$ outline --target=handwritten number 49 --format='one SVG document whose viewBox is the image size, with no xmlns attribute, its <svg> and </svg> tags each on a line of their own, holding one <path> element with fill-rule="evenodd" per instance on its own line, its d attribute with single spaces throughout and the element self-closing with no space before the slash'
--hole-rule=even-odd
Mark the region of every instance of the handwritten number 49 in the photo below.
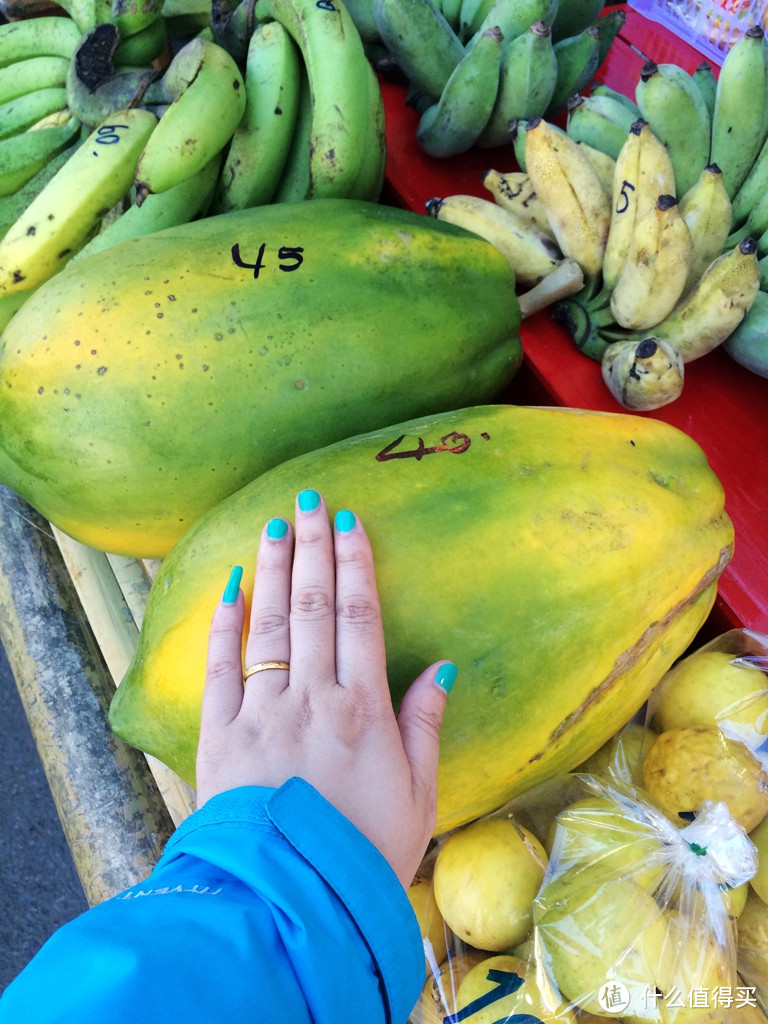
<svg viewBox="0 0 768 1024">
<path fill-rule="evenodd" d="M 286 272 L 296 271 L 303 261 L 303 248 L 283 246 L 278 249 L 277 255 L 280 270 Z M 265 265 L 266 242 L 259 246 L 257 258 L 255 263 L 246 262 L 241 256 L 239 244 L 235 243 L 231 249 L 233 262 L 239 267 L 253 270 L 253 277 L 257 279 L 261 270 Z"/>
</svg>

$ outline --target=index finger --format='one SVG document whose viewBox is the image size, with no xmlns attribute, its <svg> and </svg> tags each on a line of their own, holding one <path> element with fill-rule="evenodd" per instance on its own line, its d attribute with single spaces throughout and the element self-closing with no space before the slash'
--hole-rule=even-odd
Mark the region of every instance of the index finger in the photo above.
<svg viewBox="0 0 768 1024">
<path fill-rule="evenodd" d="M 334 521 L 334 548 L 336 564 L 336 653 L 338 682 L 345 687 L 361 686 L 389 691 L 387 685 L 385 644 L 372 549 L 367 535 L 359 519 L 348 509 L 337 511 Z"/>
</svg>

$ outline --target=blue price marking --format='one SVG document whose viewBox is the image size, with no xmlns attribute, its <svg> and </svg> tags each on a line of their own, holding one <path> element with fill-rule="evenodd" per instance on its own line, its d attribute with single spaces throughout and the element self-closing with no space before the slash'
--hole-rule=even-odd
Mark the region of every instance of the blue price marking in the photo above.
<svg viewBox="0 0 768 1024">
<path fill-rule="evenodd" d="M 495 983 L 496 987 L 471 1002 L 459 1011 L 443 1018 L 443 1024 L 459 1024 L 481 1010 L 508 995 L 512 994 L 522 986 L 524 980 L 514 972 L 491 969 L 486 976 L 487 980 Z M 504 1016 L 493 1024 L 542 1024 L 539 1018 L 532 1015 L 523 1013 Z"/>
</svg>

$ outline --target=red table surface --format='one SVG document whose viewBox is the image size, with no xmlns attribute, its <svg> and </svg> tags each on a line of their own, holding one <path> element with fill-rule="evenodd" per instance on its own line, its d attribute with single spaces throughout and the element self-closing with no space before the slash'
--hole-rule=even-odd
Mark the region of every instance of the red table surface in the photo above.
<svg viewBox="0 0 768 1024">
<path fill-rule="evenodd" d="M 718 598 L 709 623 L 715 633 L 739 626 L 768 633 L 768 531 L 765 526 L 768 497 L 768 381 L 738 366 L 725 352 L 717 350 L 687 366 L 683 394 L 670 405 L 647 414 L 683 430 L 701 446 L 725 490 L 726 507 L 736 529 L 734 557 L 721 577 Z M 506 171 L 517 167 L 512 147 L 474 150 L 451 159 L 433 159 L 420 149 L 414 138 L 419 115 L 405 105 L 405 85 L 382 78 L 381 83 L 387 117 L 388 164 L 384 200 L 423 213 L 425 201 L 434 196 L 468 193 L 490 197 L 482 185 L 481 174 L 490 167 Z M 525 360 L 508 400 L 528 404 L 545 404 L 623 412 L 603 383 L 598 364 L 577 352 L 564 328 L 553 323 L 547 310 L 523 322 L 521 333 Z M 597 76 L 625 94 L 632 95 L 644 59 L 675 62 L 691 71 L 704 59 L 698 51 L 660 25 L 623 6 L 627 14 L 627 21 Z"/>
</svg>

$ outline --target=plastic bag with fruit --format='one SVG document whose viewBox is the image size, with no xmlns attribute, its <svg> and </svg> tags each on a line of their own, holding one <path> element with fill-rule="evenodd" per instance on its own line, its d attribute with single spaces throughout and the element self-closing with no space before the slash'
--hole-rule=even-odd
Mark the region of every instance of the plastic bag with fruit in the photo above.
<svg viewBox="0 0 768 1024">
<path fill-rule="evenodd" d="M 761 748 L 768 734 L 768 637 L 735 629 L 690 655 L 665 676 L 643 713 L 570 776 L 537 788 L 498 812 L 439 839 L 412 894 L 425 936 L 427 983 L 412 1024 L 575 1022 L 594 1017 L 666 1024 L 749 1024 L 766 1020 L 758 1004 L 768 992 L 768 907 L 760 897 L 760 832 L 765 829 L 765 874 L 768 886 L 768 782 Z"/>
</svg>

